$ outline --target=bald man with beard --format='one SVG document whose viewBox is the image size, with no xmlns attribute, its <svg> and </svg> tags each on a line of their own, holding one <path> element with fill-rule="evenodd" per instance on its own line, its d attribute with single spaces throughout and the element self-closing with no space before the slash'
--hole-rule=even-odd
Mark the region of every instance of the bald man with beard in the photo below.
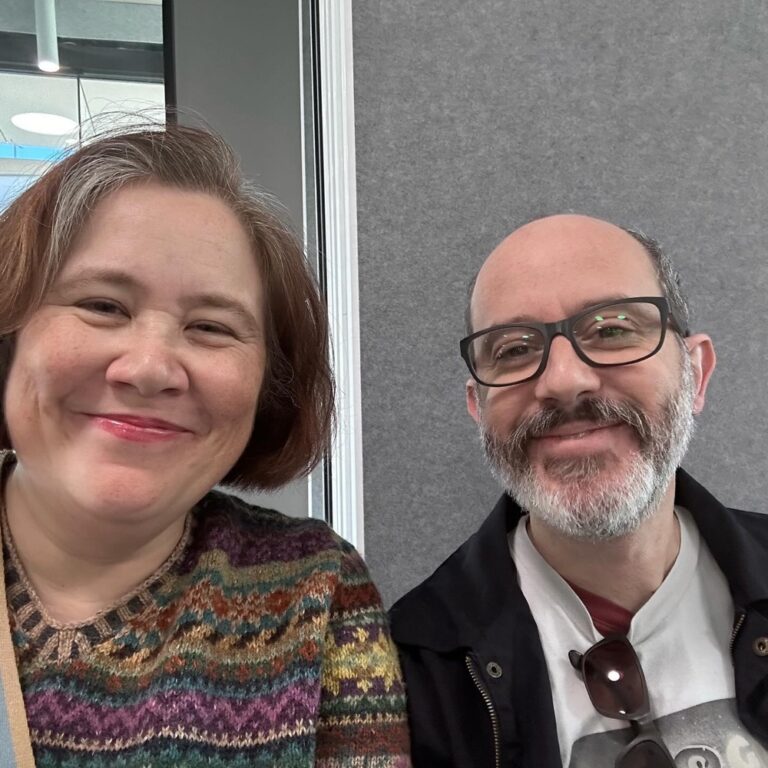
<svg viewBox="0 0 768 768">
<path fill-rule="evenodd" d="M 489 465 L 505 493 L 480 529 L 426 580 L 392 607 L 391 616 L 408 689 L 414 765 L 418 768 L 719 768 L 768 768 L 768 516 L 726 508 L 680 468 L 716 362 L 711 337 L 688 331 L 689 311 L 672 264 L 653 239 L 598 219 L 571 214 L 540 218 L 511 233 L 488 257 L 474 280 L 461 353 L 469 368 L 466 408 L 478 426 Z"/>
</svg>

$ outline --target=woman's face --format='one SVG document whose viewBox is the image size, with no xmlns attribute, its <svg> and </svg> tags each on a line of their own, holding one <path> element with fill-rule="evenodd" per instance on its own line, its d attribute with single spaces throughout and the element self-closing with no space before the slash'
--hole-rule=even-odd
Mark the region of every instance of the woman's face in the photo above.
<svg viewBox="0 0 768 768">
<path fill-rule="evenodd" d="M 18 482 L 26 482 L 46 496 L 104 520 L 154 520 L 155 525 L 179 518 L 229 471 L 249 440 L 265 368 L 264 301 L 259 271 L 242 224 L 225 204 L 211 196 L 152 183 L 126 187 L 108 196 L 95 208 L 44 303 L 20 330 L 5 393 L 5 411 L 12 444 L 18 456 Z"/>
</svg>

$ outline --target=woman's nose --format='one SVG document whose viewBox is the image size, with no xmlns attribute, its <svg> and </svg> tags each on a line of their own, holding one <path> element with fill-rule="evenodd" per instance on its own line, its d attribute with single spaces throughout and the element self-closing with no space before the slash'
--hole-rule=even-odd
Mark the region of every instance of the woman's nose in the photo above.
<svg viewBox="0 0 768 768">
<path fill-rule="evenodd" d="M 121 339 L 121 347 L 107 368 L 106 375 L 107 381 L 112 384 L 132 387 L 144 397 L 151 397 L 163 393 L 172 393 L 185 391 L 189 386 L 188 374 L 179 354 L 180 341 L 169 328 L 138 328 L 126 339 Z"/>
</svg>

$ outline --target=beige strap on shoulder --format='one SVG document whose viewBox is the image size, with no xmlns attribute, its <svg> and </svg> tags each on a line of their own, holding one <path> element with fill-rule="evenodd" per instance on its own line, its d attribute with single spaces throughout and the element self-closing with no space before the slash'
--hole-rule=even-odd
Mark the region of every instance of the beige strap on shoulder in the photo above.
<svg viewBox="0 0 768 768">
<path fill-rule="evenodd" d="M 10 764 L 12 768 L 34 768 L 35 764 L 26 714 L 10 630 L 10 624 L 6 597 L 2 543 L 0 538 L 0 740 L 6 741 L 5 748 L 0 744 L 0 756 L 5 751 L 9 752 L 9 756 L 16 761 Z M 7 456 L 0 450 L 0 470 Z M 0 512 L 2 512 L 2 485 L 0 485 Z M 6 743 L 10 736 L 10 744 Z"/>
</svg>

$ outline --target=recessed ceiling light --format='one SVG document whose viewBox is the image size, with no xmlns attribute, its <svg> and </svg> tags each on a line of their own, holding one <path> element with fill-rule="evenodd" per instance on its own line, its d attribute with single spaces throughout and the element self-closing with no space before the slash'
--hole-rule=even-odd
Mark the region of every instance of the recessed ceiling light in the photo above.
<svg viewBox="0 0 768 768">
<path fill-rule="evenodd" d="M 11 117 L 11 122 L 17 127 L 28 132 L 49 135 L 61 136 L 69 133 L 76 128 L 76 122 L 64 116 L 47 113 L 30 112 L 17 114 Z"/>
</svg>

